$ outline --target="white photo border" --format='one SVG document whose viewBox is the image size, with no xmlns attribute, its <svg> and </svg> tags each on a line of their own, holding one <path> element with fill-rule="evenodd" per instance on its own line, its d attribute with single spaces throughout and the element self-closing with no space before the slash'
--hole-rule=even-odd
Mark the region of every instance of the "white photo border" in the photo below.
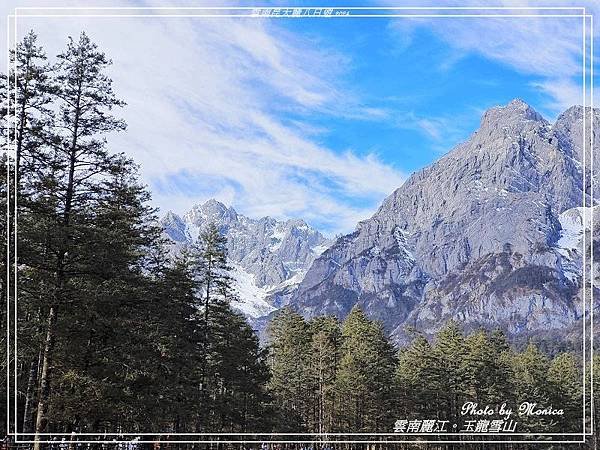
<svg viewBox="0 0 600 450">
<path fill-rule="evenodd" d="M 585 230 L 589 224 L 591 244 L 593 229 L 593 215 L 587 206 L 587 196 L 593 202 L 593 183 L 590 183 L 590 193 L 586 192 L 586 148 L 590 147 L 590 177 L 593 172 L 593 65 L 593 15 L 586 13 L 585 7 L 524 7 L 469 7 L 465 6 L 447 7 L 408 6 L 396 7 L 334 7 L 330 6 L 228 7 L 156 7 L 16 7 L 13 14 L 7 15 L 7 75 L 10 75 L 11 24 L 12 28 L 12 48 L 17 51 L 17 17 L 103 17 L 112 18 L 135 17 L 176 17 L 183 18 L 206 17 L 231 17 L 272 19 L 283 18 L 291 19 L 300 18 L 430 18 L 483 17 L 502 18 L 565 17 L 582 18 L 583 69 L 582 73 L 583 123 L 583 144 L 582 148 L 583 170 L 583 262 L 582 279 L 583 367 L 582 432 L 578 433 L 335 433 L 90 433 L 38 433 L 37 436 L 61 436 L 63 441 L 71 443 L 106 443 L 110 444 L 129 443 L 244 443 L 412 443 L 433 444 L 464 443 L 464 440 L 431 440 L 385 439 L 385 437 L 407 438 L 421 436 L 467 436 L 474 437 L 501 436 L 529 436 L 544 440 L 491 440 L 475 439 L 470 443 L 586 443 L 586 437 L 593 435 L 593 322 L 594 318 L 593 311 L 593 245 L 590 245 L 589 266 L 590 293 L 589 305 L 586 301 L 587 246 Z M 19 440 L 19 436 L 33 436 L 37 433 L 17 433 L 17 307 L 17 213 L 10 223 L 11 201 L 7 195 L 7 225 L 15 230 L 12 243 L 11 234 L 7 232 L 7 386 L 7 435 L 16 437 L 14 443 L 58 443 L 58 440 Z M 329 10 L 353 13 L 335 15 L 262 15 L 261 11 L 273 11 L 283 9 L 316 10 Z M 11 248 L 14 249 L 13 321 L 14 345 L 13 349 L 14 393 L 10 391 L 11 357 Z M 134 439 L 141 436 L 159 437 L 188 436 L 206 437 L 213 440 L 142 440 Z M 11 101 L 17 104 L 16 73 L 13 81 L 7 76 L 7 92 L 10 113 Z M 7 185 L 10 189 L 11 163 L 16 150 L 11 144 L 9 135 L 7 139 Z M 275 436 L 304 436 L 319 437 L 308 440 L 269 440 Z M 586 313 L 588 306 L 590 322 L 590 356 L 587 360 Z M 333 436 L 382 437 L 378 440 L 334 440 Z M 481 14 L 473 13 L 435 14 L 440 11 L 492 11 Z M 245 437 L 257 439 L 227 440 L 214 440 L 216 436 Z M 589 404 L 589 423 L 586 422 L 587 398 L 586 384 L 588 380 L 590 389 Z M 573 440 L 546 440 L 544 436 L 572 436 Z M 86 11 L 132 11 L 127 13 L 90 14 Z M 589 87 L 591 114 L 586 114 L 587 86 L 589 81 Z M 166 14 L 161 11 L 199 11 L 204 13 Z M 78 436 L 96 436 L 105 440 L 78 440 Z M 541 14 L 537 11 L 576 11 L 577 13 L 555 13 Z M 17 187 L 15 182 L 13 208 L 17 211 Z M 11 412 L 11 397 L 13 393 L 14 423 L 10 424 Z M 586 121 L 589 115 L 590 139 L 586 140 Z M 107 436 L 131 436 L 132 439 L 107 439 Z M 141 14 L 137 11 L 159 10 L 159 14 Z M 586 75 L 586 58 L 589 54 L 589 70 Z M 590 363 L 589 380 L 586 376 L 586 365 Z M 40 15 L 34 11 L 54 11 Z M 378 11 L 374 14 L 365 14 L 364 11 Z M 234 15 L 229 11 L 243 11 Z M 589 21 L 589 34 L 585 30 Z M 381 11 L 393 11 L 382 15 Z M 589 46 L 585 42 L 589 35 Z M 509 11 L 502 14 L 496 11 Z"/>
</svg>

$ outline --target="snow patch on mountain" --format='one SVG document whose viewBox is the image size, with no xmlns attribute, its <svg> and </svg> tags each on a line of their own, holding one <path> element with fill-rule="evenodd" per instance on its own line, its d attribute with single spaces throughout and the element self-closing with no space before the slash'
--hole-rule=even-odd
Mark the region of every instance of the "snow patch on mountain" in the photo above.
<svg viewBox="0 0 600 450">
<path fill-rule="evenodd" d="M 174 255 L 184 247 L 197 241 L 202 231 L 209 223 L 214 223 L 227 238 L 227 245 L 229 260 L 233 267 L 233 276 L 240 301 L 231 304 L 249 317 L 256 318 L 267 315 L 277 308 L 272 303 L 284 301 L 299 284 L 311 263 L 330 246 L 330 241 L 301 219 L 281 221 L 268 217 L 253 219 L 237 213 L 234 209 L 214 200 L 210 200 L 202 204 L 196 205 L 181 218 L 172 212 L 167 213 L 160 221 L 165 235 L 171 243 L 171 251 Z"/>
<path fill-rule="evenodd" d="M 244 314 L 250 317 L 255 318 L 261 317 L 273 312 L 276 308 L 270 304 L 266 300 L 271 290 L 267 287 L 257 287 L 255 280 L 255 275 L 249 273 L 238 265 L 232 265 L 233 269 L 231 275 L 234 280 L 234 287 L 239 301 L 232 302 L 232 306 L 239 310 Z"/>
<path fill-rule="evenodd" d="M 319 256 L 325 251 L 329 248 L 329 245 L 317 245 L 319 246 L 315 246 L 311 249 L 315 256 Z"/>
<path fill-rule="evenodd" d="M 572 259 L 577 255 L 581 254 L 584 230 L 589 231 L 593 211 L 594 207 L 575 207 L 567 210 L 560 214 L 558 218 L 561 228 L 560 238 L 557 240 L 556 246 L 559 253 L 566 258 Z"/>
</svg>

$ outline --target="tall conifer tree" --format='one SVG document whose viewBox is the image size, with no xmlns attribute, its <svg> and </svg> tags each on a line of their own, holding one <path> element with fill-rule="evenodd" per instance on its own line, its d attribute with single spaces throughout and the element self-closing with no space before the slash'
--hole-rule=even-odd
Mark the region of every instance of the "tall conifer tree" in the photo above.
<svg viewBox="0 0 600 450">
<path fill-rule="evenodd" d="M 460 418 L 460 410 L 466 398 L 465 394 L 467 387 L 467 375 L 463 362 L 466 357 L 466 350 L 465 341 L 462 330 L 457 323 L 451 321 L 437 334 L 433 348 L 432 357 L 435 362 L 435 374 L 432 388 L 436 393 L 436 407 L 443 411 L 446 419 L 453 423 L 458 423 Z"/>
<path fill-rule="evenodd" d="M 46 222 L 50 250 L 39 266 L 48 274 L 47 280 L 50 287 L 40 374 L 40 388 L 35 427 L 36 437 L 46 429 L 54 359 L 57 320 L 61 310 L 67 311 L 82 297 L 74 282 L 75 276 L 81 274 L 93 261 L 81 257 L 91 243 L 86 238 L 93 224 L 93 210 L 100 198 L 106 195 L 103 176 L 118 176 L 124 161 L 121 155 L 111 155 L 106 148 L 105 133 L 125 129 L 125 123 L 110 115 L 110 110 L 123 104 L 113 93 L 112 82 L 103 72 L 110 62 L 83 32 L 78 41 L 70 40 L 65 51 L 58 56 L 59 62 L 55 79 L 55 95 L 58 100 L 58 111 L 48 141 L 52 148 L 52 171 L 43 181 L 43 189 L 39 189 L 36 196 L 47 199 Z"/>
<path fill-rule="evenodd" d="M 303 317 L 288 308 L 282 308 L 275 316 L 269 326 L 270 346 L 270 352 L 269 359 L 272 376 L 269 384 L 269 388 L 273 395 L 278 413 L 276 428 L 280 432 L 309 431 L 310 422 L 309 418 L 312 410 L 311 399 L 311 377 L 309 372 L 311 355 L 311 336 L 309 326 Z"/>
<path fill-rule="evenodd" d="M 332 432 L 335 428 L 335 413 L 339 406 L 336 400 L 335 383 L 340 361 L 340 353 L 342 340 L 339 321 L 335 317 L 325 316 L 313 319 L 309 323 L 311 338 L 310 358 L 311 362 L 310 367 L 311 382 L 313 390 L 313 417 L 310 429 L 317 433 L 323 433 Z"/>
<path fill-rule="evenodd" d="M 554 358 L 550 364 L 547 375 L 550 405 L 554 408 L 563 410 L 565 415 L 556 417 L 556 423 L 555 427 L 556 431 L 573 432 L 582 432 L 582 393 L 583 387 L 581 371 L 579 369 L 579 363 L 574 355 L 569 353 L 561 353 Z"/>
<path fill-rule="evenodd" d="M 44 147 L 45 132 L 52 121 L 52 115 L 49 106 L 51 95 L 50 77 L 52 70 L 46 59 L 43 49 L 38 44 L 36 35 L 32 30 L 17 44 L 16 51 L 9 54 L 12 64 L 8 79 L 10 88 L 10 99 L 11 107 L 9 111 L 6 97 L 3 94 L 3 137 L 11 143 L 10 153 L 13 157 L 10 162 L 4 159 L 3 170 L 10 168 L 10 177 L 3 180 L 3 206 L 6 206 L 6 195 L 10 196 L 11 208 L 11 216 L 3 229 L 8 230 L 7 225 L 14 231 L 15 215 L 15 194 L 18 206 L 33 209 L 31 198 L 39 186 L 39 177 L 24 177 L 23 174 L 39 173 L 47 170 L 49 160 Z M 31 410 L 33 405 L 38 368 L 39 349 L 36 344 L 40 330 L 39 321 L 42 310 L 39 295 L 35 298 L 28 295 L 28 285 L 20 282 L 20 291 L 25 294 L 17 304 L 18 327 L 20 342 L 18 358 L 18 403 L 24 407 L 24 413 L 19 419 L 23 431 L 31 432 Z M 26 260 L 28 251 L 27 240 L 22 239 L 23 233 L 19 233 L 17 237 L 20 260 Z M 14 242 L 13 235 L 10 242 Z"/>
<path fill-rule="evenodd" d="M 370 321 L 358 307 L 354 307 L 343 323 L 341 356 L 336 386 L 341 407 L 339 411 L 340 431 L 369 432 L 381 432 L 393 429 L 393 405 L 391 401 L 393 391 L 394 361 L 394 349 L 388 340 L 380 323 Z"/>
<path fill-rule="evenodd" d="M 515 354 L 512 360 L 513 370 L 515 378 L 515 391 L 516 403 L 529 402 L 535 401 L 540 405 L 550 405 L 550 395 L 548 381 L 548 372 L 550 365 L 549 358 L 545 355 L 531 342 L 522 352 Z M 521 420 L 523 429 L 538 432 L 550 431 L 553 420 L 552 416 L 524 416 Z"/>
<path fill-rule="evenodd" d="M 439 411 L 436 407 L 437 401 L 437 392 L 433 389 L 435 381 L 435 361 L 432 356 L 432 348 L 426 337 L 417 334 L 409 346 L 399 351 L 395 377 L 395 394 L 393 398 L 396 403 L 399 418 L 416 418 L 425 419 L 439 416 Z"/>
</svg>

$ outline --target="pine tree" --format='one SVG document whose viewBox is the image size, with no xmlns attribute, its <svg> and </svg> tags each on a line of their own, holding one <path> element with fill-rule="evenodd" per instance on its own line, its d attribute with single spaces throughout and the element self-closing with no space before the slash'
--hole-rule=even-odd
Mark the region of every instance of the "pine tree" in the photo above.
<svg viewBox="0 0 600 450">
<path fill-rule="evenodd" d="M 210 224 L 201 232 L 199 240 L 191 250 L 193 256 L 196 285 L 197 307 L 201 310 L 202 318 L 200 325 L 201 333 L 196 359 L 199 364 L 200 408 L 196 410 L 197 428 L 209 431 L 230 431 L 245 430 L 252 426 L 263 427 L 265 423 L 263 415 L 267 397 L 265 386 L 269 377 L 265 351 L 261 350 L 256 335 L 243 317 L 231 308 L 231 302 L 237 300 L 228 262 L 227 241 L 215 224 Z"/>
<path fill-rule="evenodd" d="M 549 395 L 549 400 L 551 407 L 564 410 L 564 415 L 555 417 L 556 424 L 554 428 L 558 432 L 582 432 L 582 376 L 577 359 L 572 353 L 563 353 L 556 356 L 552 361 L 548 370 L 547 376 Z"/>
<path fill-rule="evenodd" d="M 69 309 L 57 320 L 56 334 L 57 338 L 55 373 L 56 391 L 63 395 L 51 397 L 51 410 L 53 419 L 68 424 L 75 416 L 85 417 L 73 426 L 95 428 L 101 423 L 118 423 L 127 419 L 135 427 L 151 424 L 151 413 L 159 409 L 159 393 L 150 381 L 158 379 L 163 367 L 159 350 L 150 338 L 149 330 L 170 305 L 166 303 L 157 306 L 152 295 L 156 285 L 147 275 L 148 267 L 147 254 L 153 252 L 160 242 L 153 210 L 145 206 L 149 196 L 144 188 L 136 182 L 136 168 L 124 159 L 118 171 L 105 179 L 96 198 L 93 218 L 95 226 L 81 228 L 77 239 L 87 244 L 78 251 L 79 262 L 85 262 L 83 275 L 71 278 L 76 290 L 77 308 Z"/>
<path fill-rule="evenodd" d="M 208 372 L 207 387 L 210 399 L 209 404 L 211 412 L 208 419 L 208 428 L 212 431 L 223 432 L 250 431 L 252 427 L 263 428 L 263 415 L 266 411 L 263 406 L 267 401 L 265 386 L 269 378 L 265 351 L 260 349 L 257 337 L 242 315 L 232 310 L 228 302 L 216 302 L 213 306 L 209 320 L 208 361 Z"/>
<path fill-rule="evenodd" d="M 7 248 L 6 244 L 8 237 L 7 205 L 8 195 L 8 170 L 9 132 L 10 128 L 9 119 L 9 108 L 7 96 L 6 75 L 0 73 L 0 137 L 1 141 L 0 146 L 0 238 L 3 244 L 0 250 L 0 270 L 2 274 L 0 277 L 0 294 L 3 299 L 7 299 L 8 281 L 6 277 L 7 271 Z M 0 394 L 0 424 L 5 430 L 8 429 L 6 405 L 7 403 L 7 392 L 6 377 L 2 377 L 0 384 L 1 393 Z M 7 370 L 8 360 L 8 355 L 6 351 L 7 342 L 6 333 L 4 333 L 0 340 L 0 356 L 1 360 L 0 365 L 0 369 L 5 374 Z M 7 330 L 7 313 L 6 302 L 0 302 L 0 324 L 3 330 Z"/>
<path fill-rule="evenodd" d="M 465 378 L 465 388 L 464 397 L 481 405 L 491 405 L 495 407 L 504 403 L 508 405 L 514 405 L 512 391 L 513 374 L 510 369 L 508 350 L 508 345 L 503 334 L 497 331 L 490 336 L 486 331 L 480 330 L 469 335 L 465 340 L 465 354 L 461 371 Z"/>
<path fill-rule="evenodd" d="M 335 426 L 335 412 L 339 405 L 336 401 L 335 384 L 340 359 L 341 341 L 341 331 L 339 321 L 334 317 L 330 316 L 316 317 L 309 322 L 311 341 L 310 371 L 313 394 L 313 400 L 312 417 L 310 429 L 317 433 L 325 433 L 333 431 Z"/>
<path fill-rule="evenodd" d="M 201 402 L 203 406 L 203 411 L 199 416 L 196 430 L 209 429 L 214 419 L 212 415 L 211 396 L 209 390 L 209 382 L 210 378 L 209 367 L 211 317 L 214 309 L 216 314 L 218 309 L 225 306 L 231 292 L 231 279 L 229 275 L 230 268 L 227 263 L 227 257 L 226 238 L 220 233 L 218 228 L 214 223 L 210 223 L 201 233 L 198 241 L 191 249 L 195 259 L 195 269 L 199 302 L 198 307 L 202 309 L 203 320 L 200 347 L 200 382 Z"/>
<path fill-rule="evenodd" d="M 370 321 L 360 309 L 355 306 L 345 320 L 342 327 L 342 343 L 340 363 L 336 383 L 336 389 L 341 407 L 339 411 L 340 431 L 369 432 L 381 432 L 393 429 L 393 405 L 390 401 L 393 392 L 394 364 L 394 349 L 387 339 L 380 323 Z"/>
<path fill-rule="evenodd" d="M 436 370 L 435 361 L 432 357 L 432 347 L 426 338 L 421 335 L 417 335 L 409 346 L 399 351 L 395 377 L 396 394 L 394 398 L 396 405 L 397 417 L 409 419 L 424 419 L 438 417 L 439 411 L 436 405 L 436 393 L 433 389 Z"/>
<path fill-rule="evenodd" d="M 113 94 L 110 79 L 102 73 L 110 62 L 96 47 L 83 32 L 78 42 L 70 40 L 64 53 L 58 55 L 59 61 L 53 95 L 59 100 L 58 112 L 48 140 L 53 158 L 49 171 L 39 180 L 36 198 L 40 199 L 44 220 L 40 220 L 37 228 L 44 227 L 41 231 L 46 237 L 47 247 L 51 250 L 39 261 L 33 261 L 32 265 L 47 273 L 46 282 L 50 286 L 47 304 L 45 335 L 40 370 L 40 388 L 35 427 L 36 437 L 45 430 L 48 420 L 48 403 L 50 398 L 57 323 L 59 311 L 81 298 L 72 282 L 75 274 L 85 271 L 89 261 L 78 259 L 91 242 L 84 240 L 92 226 L 93 211 L 104 189 L 102 175 L 114 175 L 120 171 L 124 161 L 121 155 L 110 155 L 101 136 L 105 133 L 124 129 L 124 123 L 107 113 L 114 107 L 123 105 Z M 37 442 L 34 448 L 40 449 Z"/>
<path fill-rule="evenodd" d="M 200 282 L 203 287 L 204 293 L 204 307 L 209 306 L 205 310 L 205 316 L 209 315 L 210 306 L 211 300 L 220 298 L 228 300 L 233 295 L 232 280 L 229 274 L 231 268 L 228 263 L 227 256 L 227 239 L 219 230 L 215 223 L 210 223 L 205 230 L 201 232 L 199 240 L 199 252 L 198 269 L 200 278 Z"/>
<path fill-rule="evenodd" d="M 516 402 L 518 405 L 524 402 L 536 402 L 540 405 L 550 405 L 550 395 L 547 377 L 548 371 L 550 366 L 550 362 L 547 356 L 540 352 L 534 344 L 530 343 L 523 352 L 515 354 L 512 360 L 513 371 L 515 378 L 515 392 Z M 551 416 L 522 416 L 519 421 L 525 431 L 543 432 L 552 429 L 553 419 Z"/>
<path fill-rule="evenodd" d="M 10 73 L 11 80 L 15 80 L 16 84 L 15 125 L 14 148 L 16 153 L 15 160 L 18 185 L 22 173 L 42 170 L 46 160 L 40 156 L 46 138 L 45 131 L 52 122 L 52 113 L 50 107 L 54 90 L 51 85 L 52 67 L 47 63 L 47 59 L 42 47 L 37 45 L 37 35 L 31 30 L 17 46 L 16 53 L 11 54 L 11 59 L 15 62 L 16 73 Z"/>
<path fill-rule="evenodd" d="M 151 331 L 147 338 L 156 345 L 159 355 L 157 360 L 148 363 L 163 370 L 153 370 L 154 378 L 151 382 L 160 394 L 160 413 L 155 416 L 163 418 L 164 423 L 157 425 L 166 430 L 171 430 L 176 433 L 192 430 L 195 420 L 193 413 L 201 402 L 199 386 L 200 380 L 197 365 L 203 351 L 202 340 L 204 335 L 203 316 L 198 307 L 197 290 L 195 275 L 195 259 L 186 251 L 182 251 L 171 264 L 165 264 L 162 255 L 158 255 L 152 267 L 154 291 L 152 308 L 146 311 L 147 315 L 144 319 L 144 328 Z"/>
<path fill-rule="evenodd" d="M 436 407 L 446 415 L 443 419 L 448 420 L 452 423 L 460 423 L 460 410 L 466 399 L 465 393 L 467 388 L 467 376 L 463 362 L 466 357 L 466 351 L 465 340 L 461 329 L 456 322 L 450 321 L 437 335 L 432 350 L 432 357 L 435 362 L 435 371 L 432 389 L 436 396 Z"/>
<path fill-rule="evenodd" d="M 9 199 L 13 206 L 16 199 L 19 205 L 29 204 L 29 194 L 35 191 L 36 186 L 29 177 L 22 177 L 22 173 L 30 173 L 42 170 L 47 162 L 40 150 L 43 140 L 42 131 L 52 118 L 48 105 L 50 98 L 49 74 L 51 71 L 42 48 L 37 45 L 37 36 L 30 31 L 18 45 L 15 52 L 10 52 L 11 70 L 9 74 L 11 103 L 10 108 L 6 99 L 7 92 L 3 92 L 2 121 L 2 130 L 3 144 L 8 141 L 12 144 L 4 155 L 6 157 L 9 151 L 15 155 L 10 161 L 3 159 L 3 170 L 10 170 L 10 178 L 7 171 L 3 174 L 2 198 L 3 208 Z M 36 343 L 39 331 L 39 299 L 31 303 L 26 296 L 18 304 L 19 338 L 20 342 L 18 358 L 18 396 L 19 410 L 25 412 L 19 418 L 23 431 L 27 432 L 31 431 L 31 411 L 38 367 L 38 351 Z M 28 253 L 19 233 L 19 255 Z M 4 231 L 10 223 L 12 231 L 15 215 L 11 207 L 11 217 L 3 227 Z M 6 88 L 7 79 L 4 75 L 2 89 Z M 14 242 L 13 235 L 10 242 Z"/>
<path fill-rule="evenodd" d="M 232 280 L 229 273 L 232 268 L 228 265 L 227 256 L 227 238 L 221 233 L 215 223 L 210 223 L 205 230 L 201 232 L 200 237 L 195 249 L 197 256 L 197 270 L 198 281 L 202 291 L 202 303 L 205 326 L 205 342 L 208 338 L 208 325 L 212 306 L 224 302 L 229 302 L 235 295 L 232 286 Z"/>
<path fill-rule="evenodd" d="M 269 351 L 269 359 L 272 376 L 268 386 L 274 400 L 278 415 L 276 422 L 276 431 L 281 432 L 308 431 L 310 426 L 311 400 L 311 378 L 309 373 L 311 354 L 311 335 L 309 327 L 303 317 L 288 308 L 282 308 L 274 317 L 269 325 L 268 331 L 270 340 Z"/>
</svg>

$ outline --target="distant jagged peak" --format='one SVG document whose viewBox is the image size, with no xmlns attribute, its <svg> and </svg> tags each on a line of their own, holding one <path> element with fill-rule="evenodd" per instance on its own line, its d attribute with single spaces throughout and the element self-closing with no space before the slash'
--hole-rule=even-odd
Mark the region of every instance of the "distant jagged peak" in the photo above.
<svg viewBox="0 0 600 450">
<path fill-rule="evenodd" d="M 164 229 L 168 236 L 175 241 L 183 241 L 186 239 L 185 232 L 185 223 L 181 217 L 173 212 L 169 210 L 159 221 L 160 226 Z"/>
<path fill-rule="evenodd" d="M 211 198 L 203 203 L 193 206 L 189 212 L 185 214 L 184 219 L 191 222 L 206 221 L 221 223 L 222 222 L 229 222 L 237 220 L 237 213 L 233 207 L 229 207 L 217 200 Z"/>
<path fill-rule="evenodd" d="M 600 142 L 596 137 L 597 133 L 591 133 L 590 126 L 596 131 L 600 125 L 600 109 L 586 106 L 585 110 L 581 105 L 576 105 L 569 108 L 559 115 L 552 128 L 555 134 L 561 142 L 561 146 L 567 154 L 571 154 L 580 164 L 584 165 L 584 159 L 588 166 L 588 168 L 592 157 L 597 164 L 598 157 L 598 146 Z M 584 142 L 587 140 L 590 145 L 586 146 L 585 159 L 583 154 Z M 593 110 L 593 120 L 590 120 L 590 116 Z M 587 118 L 584 122 L 584 111 Z"/>
<path fill-rule="evenodd" d="M 181 219 L 176 214 L 168 213 L 160 220 L 164 233 L 171 241 L 170 252 L 174 255 L 186 246 L 195 243 L 208 224 L 214 223 L 227 238 L 227 248 L 229 260 L 234 270 L 232 274 L 235 280 L 237 290 L 242 301 L 233 306 L 252 316 L 256 316 L 270 312 L 273 308 L 266 301 L 267 296 L 275 296 L 279 302 L 294 289 L 313 260 L 329 247 L 330 242 L 317 230 L 301 219 L 277 219 L 266 216 L 259 218 L 250 218 L 217 200 L 211 199 L 193 206 Z"/>
<path fill-rule="evenodd" d="M 558 117 L 557 122 L 564 120 L 573 119 L 580 120 L 583 116 L 584 107 L 578 104 L 572 106 L 568 108 L 562 113 Z M 584 108 L 588 113 L 593 110 L 594 114 L 596 118 L 600 116 L 600 108 L 596 107 L 592 108 L 588 105 Z"/>
<path fill-rule="evenodd" d="M 160 220 L 161 223 L 182 223 L 183 221 L 180 216 L 173 212 L 174 211 L 168 210 L 165 214 Z"/>
<path fill-rule="evenodd" d="M 320 240 L 326 240 L 320 232 L 301 218 L 278 219 L 268 216 L 257 218 L 249 217 L 237 212 L 234 208 L 212 198 L 204 202 L 196 204 L 181 217 L 169 210 L 159 221 L 166 228 L 177 228 L 181 229 L 187 227 L 189 232 L 195 237 L 200 229 L 209 223 L 214 223 L 220 227 L 228 228 L 233 227 L 237 229 L 249 227 L 253 228 L 257 227 L 262 229 L 266 232 L 280 234 L 294 233 L 296 235 L 315 236 Z"/>
<path fill-rule="evenodd" d="M 288 227 L 303 230 L 308 230 L 313 228 L 304 220 L 299 218 L 295 218 L 293 219 L 289 219 L 285 222 Z"/>
<path fill-rule="evenodd" d="M 227 212 L 231 212 L 235 213 L 235 208 L 226 206 L 225 204 L 213 198 L 211 198 L 204 202 L 205 203 L 195 205 L 192 209 L 199 210 L 208 213 L 217 213 L 222 214 Z"/>
</svg>

